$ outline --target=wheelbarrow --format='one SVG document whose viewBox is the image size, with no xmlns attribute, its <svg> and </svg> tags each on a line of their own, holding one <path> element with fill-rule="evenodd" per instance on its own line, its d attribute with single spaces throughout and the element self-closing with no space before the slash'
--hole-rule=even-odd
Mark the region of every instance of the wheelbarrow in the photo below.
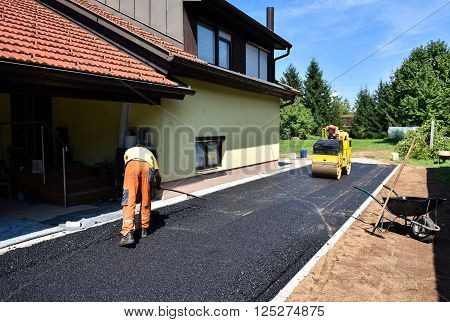
<svg viewBox="0 0 450 322">
<path fill-rule="evenodd" d="M 426 198 L 401 196 L 393 189 L 394 196 L 390 198 L 386 206 L 386 208 L 395 218 L 391 221 L 386 230 L 388 232 L 392 225 L 400 216 L 404 221 L 404 225 L 407 229 L 408 225 L 411 230 L 411 236 L 416 239 L 425 242 L 432 242 L 436 232 L 440 231 L 440 227 L 438 225 L 438 206 L 445 202 L 447 199 L 437 198 Z M 383 208 L 387 198 L 378 199 L 366 190 L 355 186 L 355 188 L 367 194 L 373 199 Z M 380 228 L 383 229 L 384 219 L 384 215 L 383 213 L 380 223 Z M 387 185 L 383 185 L 384 188 L 391 190 Z"/>
<path fill-rule="evenodd" d="M 443 162 L 444 164 L 446 160 L 450 160 L 450 151 L 439 151 L 438 154 L 438 164 L 440 164 L 442 160 L 442 164 Z"/>
</svg>

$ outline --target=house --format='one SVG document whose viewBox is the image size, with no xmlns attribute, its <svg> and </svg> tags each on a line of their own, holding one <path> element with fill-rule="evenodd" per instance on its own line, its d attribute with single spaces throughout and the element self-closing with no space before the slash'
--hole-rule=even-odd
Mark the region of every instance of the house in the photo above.
<svg viewBox="0 0 450 322">
<path fill-rule="evenodd" d="M 341 121 L 342 127 L 343 127 L 348 129 L 349 127 L 350 129 L 353 124 L 354 120 L 354 114 L 345 114 L 341 115 Z"/>
<path fill-rule="evenodd" d="M 47 202 L 76 204 L 113 194 L 115 185 L 119 187 L 124 149 L 137 143 L 146 145 L 156 153 L 166 182 L 195 177 L 201 174 L 275 162 L 279 159 L 279 99 L 292 100 L 298 92 L 275 81 L 275 62 L 289 54 L 292 45 L 273 31 L 273 8 L 268 8 L 268 26 L 262 25 L 224 0 L 0 0 L 0 148 L 1 180 L 8 183 L 18 198 L 35 197 Z M 284 52 L 277 57 L 275 50 Z"/>
</svg>

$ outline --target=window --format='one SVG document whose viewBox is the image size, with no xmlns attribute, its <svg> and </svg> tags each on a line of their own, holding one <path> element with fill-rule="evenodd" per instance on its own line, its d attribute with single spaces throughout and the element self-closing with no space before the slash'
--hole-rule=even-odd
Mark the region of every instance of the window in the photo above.
<svg viewBox="0 0 450 322">
<path fill-rule="evenodd" d="M 203 60 L 211 64 L 215 64 L 215 32 L 213 29 L 199 23 L 197 28 L 198 48 L 198 57 Z"/>
<path fill-rule="evenodd" d="M 222 161 L 222 143 L 225 139 L 225 137 L 196 137 L 196 170 L 202 170 L 209 169 L 219 167 Z"/>
<path fill-rule="evenodd" d="M 224 68 L 229 69 L 230 65 L 230 61 L 231 41 L 231 36 L 223 31 L 219 31 L 218 44 L 218 49 L 219 47 L 218 53 L 219 55 L 218 60 L 218 64 L 219 66 Z"/>
<path fill-rule="evenodd" d="M 268 52 L 248 43 L 246 45 L 246 75 L 264 80 L 268 80 L 267 70 L 268 72 Z"/>
<path fill-rule="evenodd" d="M 216 30 L 203 24 L 198 24 L 197 27 L 198 56 L 201 59 L 211 64 L 217 65 L 224 68 L 228 69 L 230 68 L 231 46 L 231 35 L 221 30 Z"/>
</svg>

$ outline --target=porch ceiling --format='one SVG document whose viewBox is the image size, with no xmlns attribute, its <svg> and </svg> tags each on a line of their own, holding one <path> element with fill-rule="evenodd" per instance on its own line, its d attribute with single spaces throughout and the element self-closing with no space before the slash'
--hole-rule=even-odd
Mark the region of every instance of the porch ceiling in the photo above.
<svg viewBox="0 0 450 322">
<path fill-rule="evenodd" d="M 165 86 L 157 84 L 153 84 L 136 80 L 122 79 L 101 75 L 92 74 L 36 65 L 13 62 L 0 59 L 0 92 L 9 92 L 27 94 L 33 94 L 66 97 L 115 101 L 121 101 L 154 104 L 159 104 L 161 97 L 176 99 L 183 99 L 185 95 L 191 95 L 195 92 L 189 88 Z"/>
</svg>

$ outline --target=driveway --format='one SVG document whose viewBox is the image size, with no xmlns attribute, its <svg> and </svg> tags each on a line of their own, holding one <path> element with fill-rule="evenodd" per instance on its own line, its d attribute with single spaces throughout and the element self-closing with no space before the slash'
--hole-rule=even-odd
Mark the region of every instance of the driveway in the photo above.
<svg viewBox="0 0 450 322">
<path fill-rule="evenodd" d="M 154 230 L 147 239 L 139 241 L 134 249 L 118 248 L 120 222 L 115 222 L 38 244 L 28 248 L 9 252 L 0 257 L 0 300 L 5 301 L 267 301 L 274 297 L 340 227 L 364 201 L 368 197 L 356 191 L 352 186 L 359 185 L 373 192 L 395 167 L 386 165 L 354 164 L 351 176 L 343 176 L 340 181 L 310 177 L 311 167 L 297 169 L 207 195 L 204 200 L 190 200 L 154 211 Z"/>
</svg>

